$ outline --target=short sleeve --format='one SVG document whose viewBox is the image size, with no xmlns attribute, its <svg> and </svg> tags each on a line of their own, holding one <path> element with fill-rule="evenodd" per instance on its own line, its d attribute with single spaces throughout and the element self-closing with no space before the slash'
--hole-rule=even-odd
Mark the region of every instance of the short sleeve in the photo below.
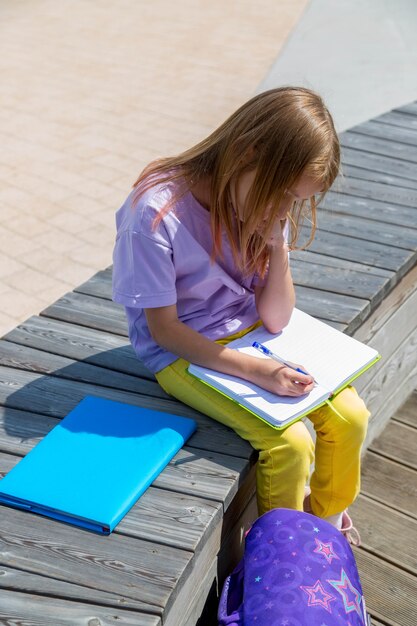
<svg viewBox="0 0 417 626">
<path fill-rule="evenodd" d="M 171 247 L 169 240 L 159 233 L 154 236 L 140 232 L 133 231 L 129 229 L 119 233 L 116 242 L 113 255 L 113 300 L 126 306 L 141 308 L 153 308 L 175 304 L 177 300 L 177 295 L 175 286 L 176 276 Z"/>
</svg>

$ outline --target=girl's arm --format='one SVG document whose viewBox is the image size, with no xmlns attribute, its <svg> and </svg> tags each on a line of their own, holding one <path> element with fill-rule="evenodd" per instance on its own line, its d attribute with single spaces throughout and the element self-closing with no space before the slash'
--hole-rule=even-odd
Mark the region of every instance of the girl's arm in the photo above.
<svg viewBox="0 0 417 626">
<path fill-rule="evenodd" d="M 153 339 L 162 347 L 189 362 L 231 375 L 237 376 L 252 382 L 259 386 L 279 395 L 298 396 L 307 393 L 313 389 L 314 382 L 311 376 L 305 375 L 283 366 L 270 359 L 260 358 L 244 354 L 213 342 L 204 336 L 189 327 L 178 319 L 176 305 L 145 310 L 148 326 Z"/>
<path fill-rule="evenodd" d="M 288 253 L 288 249 L 282 233 L 282 224 L 278 222 L 276 231 L 269 241 L 270 249 L 269 270 L 265 286 L 255 287 L 255 295 L 257 310 L 261 320 L 268 331 L 274 334 L 282 330 L 289 322 L 295 303 L 295 292 L 289 266 Z"/>
</svg>

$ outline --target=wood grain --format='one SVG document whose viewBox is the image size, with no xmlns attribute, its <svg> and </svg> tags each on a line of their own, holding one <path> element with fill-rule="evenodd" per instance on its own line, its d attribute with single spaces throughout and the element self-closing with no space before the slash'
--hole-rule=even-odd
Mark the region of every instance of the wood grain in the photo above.
<svg viewBox="0 0 417 626">
<path fill-rule="evenodd" d="M 390 155 L 386 155 L 362 151 L 345 145 L 341 149 L 342 169 L 342 175 L 345 170 L 345 166 L 348 165 L 363 169 L 365 171 L 369 171 L 371 178 L 373 172 L 379 172 L 398 177 L 400 179 L 404 179 L 405 182 L 404 187 L 408 186 L 407 181 L 414 181 L 417 174 L 417 164 L 412 162 L 400 161 Z"/>
<path fill-rule="evenodd" d="M 358 132 L 373 137 L 382 138 L 397 143 L 409 144 L 412 146 L 417 146 L 417 130 L 411 123 L 406 129 L 397 125 L 383 124 L 376 120 L 369 120 L 352 129 L 353 132 Z"/>
<path fill-rule="evenodd" d="M 323 222 L 321 210 L 326 209 L 332 212 L 344 214 L 372 220 L 378 223 L 393 224 L 410 228 L 415 228 L 416 220 L 416 209 L 412 207 L 401 205 L 395 201 L 389 202 L 370 197 L 357 188 L 357 194 L 350 193 L 350 189 L 346 189 L 338 192 L 332 191 L 327 194 L 319 206 L 319 225 Z"/>
<path fill-rule="evenodd" d="M 365 495 L 405 514 L 417 520 L 417 489 L 416 472 L 397 463 L 384 458 L 372 452 L 368 451 L 363 461 L 362 474 L 362 487 L 361 492 Z"/>
<path fill-rule="evenodd" d="M 94 328 L 106 331 L 110 333 L 127 337 L 128 335 L 124 309 L 119 305 L 114 303 L 110 300 L 87 296 L 76 292 L 70 292 L 42 311 L 41 315 L 79 325 L 83 327 Z"/>
<path fill-rule="evenodd" d="M 114 608 L 96 605 L 92 603 L 70 602 L 54 597 L 47 597 L 40 593 L 35 594 L 12 592 L 8 590 L 0 590 L 0 619 L 2 624 L 29 624 L 33 626 L 125 626 L 161 626 L 161 619 L 157 616 Z"/>
<path fill-rule="evenodd" d="M 369 449 L 377 453 L 402 464 L 412 469 L 417 470 L 417 430 L 409 426 L 393 422 L 389 422 L 379 437 L 372 442 Z"/>
<path fill-rule="evenodd" d="M 367 152 L 394 157 L 399 160 L 408 162 L 417 163 L 417 146 L 404 144 L 395 142 L 389 140 L 360 133 L 359 134 L 357 127 L 350 131 L 344 132 L 341 136 L 341 146 L 348 147 Z"/>
<path fill-rule="evenodd" d="M 155 398 L 169 398 L 156 381 L 133 376 L 89 363 L 81 362 L 23 345 L 0 340 L 0 365 L 7 367 L 21 369 L 54 376 L 65 379 L 74 380 L 151 396 Z"/>
<path fill-rule="evenodd" d="M 40 593 L 44 596 L 49 595 L 52 601 L 56 599 L 69 601 L 68 604 L 91 604 L 92 597 L 91 590 L 87 587 L 51 577 L 47 577 L 28 571 L 16 569 L 2 564 L 0 568 L 0 616 L 2 615 L 1 610 L 8 608 L 8 596 L 18 592 L 19 599 L 25 597 L 19 593 L 35 596 Z M 136 611 L 139 619 L 141 606 L 135 599 L 103 590 L 96 589 L 93 594 L 97 611 L 104 607 L 113 608 L 114 612 L 127 610 Z M 160 623 L 159 618 L 155 615 L 149 615 L 149 624 Z M 20 609 L 22 616 L 25 608 L 16 605 L 15 610 Z M 104 619 L 105 611 L 100 614 Z M 37 622 L 27 622 L 31 624 Z M 0 622 L 3 624 L 8 622 Z"/>
<path fill-rule="evenodd" d="M 406 114 L 413 117 L 417 116 L 417 103 L 415 102 L 411 102 L 411 103 L 395 108 L 395 112 L 405 113 Z"/>
<path fill-rule="evenodd" d="M 404 206 L 405 208 L 412 209 L 415 213 L 417 191 L 415 189 L 398 186 L 392 189 L 390 185 L 370 180 L 365 180 L 358 178 L 343 177 L 337 186 L 341 192 L 351 196 L 356 196 L 398 205 L 400 207 Z M 413 228 L 414 221 L 409 225 Z"/>
<path fill-rule="evenodd" d="M 395 567 L 360 549 L 353 549 L 359 570 L 364 594 L 368 610 L 375 618 L 385 624 L 396 626 L 415 626 L 415 617 L 417 613 L 417 596 L 415 592 L 415 578 L 409 574 Z"/>
<path fill-rule="evenodd" d="M 413 116 L 401 111 L 397 109 L 381 115 L 375 118 L 377 122 L 401 127 L 402 128 L 409 128 L 417 130 L 417 116 Z"/>
<path fill-rule="evenodd" d="M 408 425 L 409 427 L 417 428 L 417 391 L 414 391 L 401 406 L 395 414 L 393 419 Z"/>
<path fill-rule="evenodd" d="M 417 576 L 417 521 L 382 503 L 364 495 L 360 495 L 353 505 L 349 506 L 349 512 L 361 536 L 361 547 L 381 559 L 386 560 L 398 567 L 406 570 L 413 575 Z"/>
<path fill-rule="evenodd" d="M 172 591 L 190 565 L 192 553 L 151 542 L 115 534 L 105 538 L 60 524 L 54 524 L 49 520 L 31 514 L 29 525 L 28 514 L 2 506 L 2 522 L 0 530 L 0 540 L 3 547 L 2 562 L 6 566 L 86 587 L 90 590 L 91 599 L 94 603 L 94 591 L 104 589 L 119 596 L 136 599 L 141 611 L 161 615 Z"/>
<path fill-rule="evenodd" d="M 79 361 L 89 363 L 149 380 L 155 380 L 154 376 L 139 360 L 132 347 L 128 338 L 123 337 L 106 332 L 76 325 L 44 317 L 33 316 L 5 335 L 4 340 L 38 349 Z"/>
<path fill-rule="evenodd" d="M 354 178 L 372 182 L 376 182 L 396 187 L 408 189 L 417 189 L 417 181 L 409 178 L 408 179 L 400 176 L 364 168 L 357 165 L 349 165 L 346 161 L 343 165 L 343 173 L 347 180 Z M 367 162 L 367 166 L 370 168 L 372 163 Z M 349 195 L 349 189 L 347 186 L 346 189 L 347 195 Z"/>
</svg>

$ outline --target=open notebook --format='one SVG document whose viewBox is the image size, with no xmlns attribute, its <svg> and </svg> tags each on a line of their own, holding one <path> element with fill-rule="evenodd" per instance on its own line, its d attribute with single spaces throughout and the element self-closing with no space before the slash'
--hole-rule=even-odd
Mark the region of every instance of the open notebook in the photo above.
<svg viewBox="0 0 417 626">
<path fill-rule="evenodd" d="M 332 395 L 341 390 L 377 361 L 380 357 L 377 351 L 301 311 L 294 308 L 290 323 L 279 335 L 271 335 L 264 327 L 260 327 L 241 338 L 229 343 L 228 347 L 262 358 L 269 358 L 259 353 L 252 345 L 254 341 L 258 341 L 285 360 L 300 364 L 312 375 L 317 383 L 310 393 L 296 398 L 275 395 L 245 380 L 191 364 L 188 371 L 202 381 L 230 398 L 274 427 L 282 428 L 306 415 L 307 413 L 325 403 Z"/>
<path fill-rule="evenodd" d="M 16 508 L 39 514 L 102 534 L 109 534 L 196 429 L 196 423 L 192 419 L 88 395 L 20 461 L 0 482 L 0 503 Z"/>
</svg>

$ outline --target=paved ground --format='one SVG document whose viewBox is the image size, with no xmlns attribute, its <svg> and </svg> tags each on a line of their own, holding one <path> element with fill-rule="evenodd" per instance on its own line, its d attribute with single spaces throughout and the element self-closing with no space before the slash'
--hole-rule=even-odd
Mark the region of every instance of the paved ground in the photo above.
<svg viewBox="0 0 417 626">
<path fill-rule="evenodd" d="M 329 96 L 339 129 L 349 125 L 349 103 L 361 103 L 355 110 L 354 124 L 376 114 L 368 102 L 376 100 L 382 111 L 417 97 L 416 71 L 417 38 L 409 36 L 416 28 L 416 0 L 369 0 L 334 3 L 330 0 L 267 0 L 255 3 L 244 0 L 202 2 L 157 0 L 61 0 L 4 0 L 0 4 L 0 272 L 0 336 L 111 262 L 115 211 L 126 196 L 138 172 L 152 158 L 182 150 L 204 136 L 258 89 L 284 83 L 306 83 Z M 372 72 L 370 90 L 363 86 Z M 384 84 L 383 97 L 376 87 Z"/>
<path fill-rule="evenodd" d="M 307 4 L 307 0 L 220 1 L 198 2 L 183 0 L 173 3 L 166 0 L 61 0 L 4 0 L 0 5 L 0 275 L 0 335 L 110 263 L 114 230 L 114 213 L 126 195 L 139 170 L 153 157 L 178 152 L 200 139 L 254 93 Z"/>
<path fill-rule="evenodd" d="M 310 0 L 296 27 L 268 73 L 260 82 L 257 91 L 268 89 L 280 83 L 302 84 L 321 93 L 332 112 L 339 132 L 392 109 L 417 99 L 417 0 Z"/>
</svg>

